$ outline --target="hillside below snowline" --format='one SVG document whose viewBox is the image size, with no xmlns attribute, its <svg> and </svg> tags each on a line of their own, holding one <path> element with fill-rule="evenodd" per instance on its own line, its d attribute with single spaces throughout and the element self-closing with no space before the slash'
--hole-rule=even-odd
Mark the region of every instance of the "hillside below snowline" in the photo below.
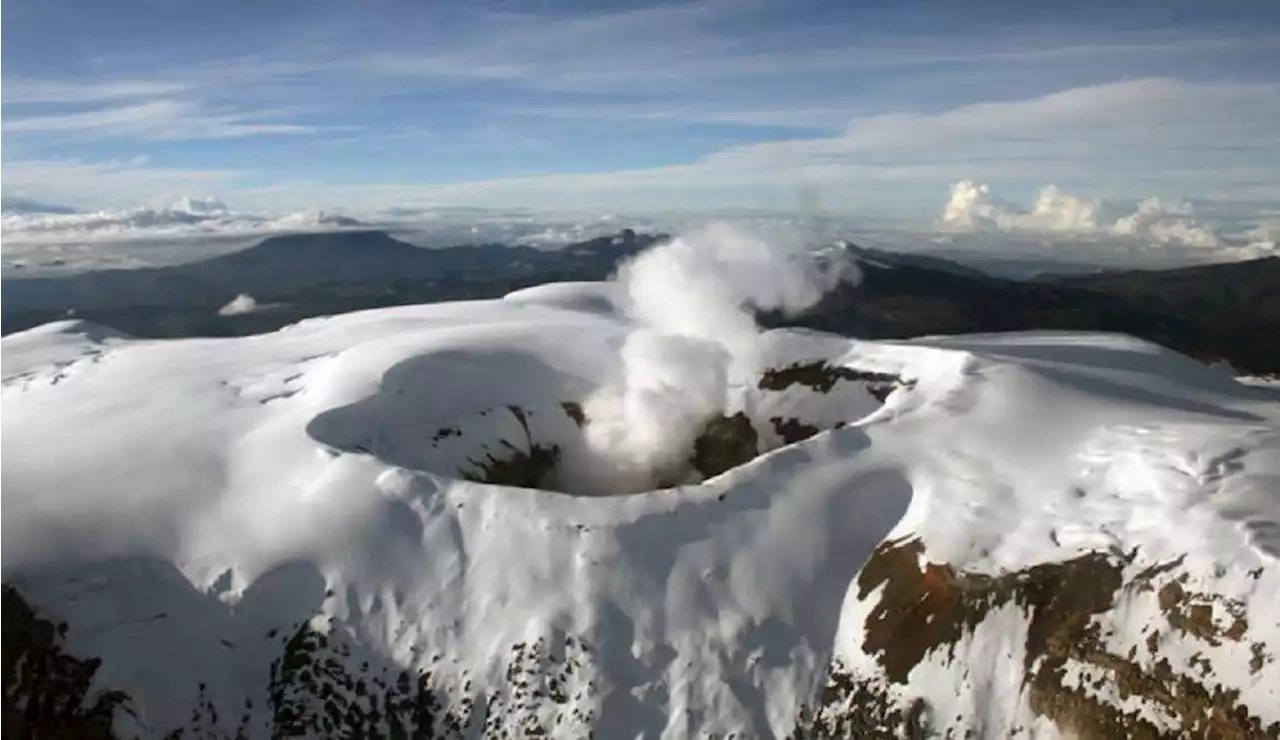
<svg viewBox="0 0 1280 740">
<path fill-rule="evenodd" d="M 492 244 L 436 249 L 419 248 L 377 231 L 346 231 L 275 236 L 243 251 L 176 266 L 125 270 L 105 270 L 58 277 L 4 277 L 3 334 L 8 334 L 72 316 L 142 337 L 239 336 L 272 331 L 306 318 L 382 307 L 443 301 L 499 298 L 511 291 L 552 282 L 605 280 L 627 259 L 668 237 L 622 232 L 550 250 Z M 772 325 L 801 325 L 863 338 L 905 338 L 925 335 L 1048 329 L 1121 332 L 1152 341 L 1205 361 L 1227 360 L 1240 371 L 1280 375 L 1280 258 L 1152 271 L 1116 271 L 1018 281 L 998 278 L 935 255 L 894 253 L 847 245 L 848 256 L 859 264 L 864 279 L 858 289 L 838 291 L 806 314 L 791 319 L 767 318 Z M 219 311 L 245 292 L 255 299 L 253 311 Z"/>
<path fill-rule="evenodd" d="M 709 421 L 689 452 L 685 485 L 626 494 L 575 486 L 565 470 L 582 448 L 583 400 L 614 373 L 629 325 L 610 284 L 576 283 L 528 289 L 502 299 L 380 309 L 304 321 L 261 336 L 151 341 L 77 320 L 48 324 L 2 338 L 4 719 L 7 732 L 86 737 L 792 738 L 843 737 L 1280 737 L 1280 395 L 1141 340 L 1119 335 L 1042 332 L 865 342 L 806 330 L 772 329 L 760 340 L 765 372 L 734 390 L 735 405 Z"/>
</svg>

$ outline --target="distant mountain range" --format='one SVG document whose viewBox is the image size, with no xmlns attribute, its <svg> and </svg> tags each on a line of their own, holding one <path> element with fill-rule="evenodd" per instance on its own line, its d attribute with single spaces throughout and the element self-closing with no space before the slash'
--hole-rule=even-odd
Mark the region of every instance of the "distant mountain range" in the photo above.
<svg viewBox="0 0 1280 740">
<path fill-rule="evenodd" d="M 3 333 L 7 334 L 74 314 L 142 337 L 225 336 L 265 332 L 308 317 L 376 307 L 500 296 L 515 289 L 562 280 L 604 279 L 620 260 L 666 237 L 641 235 L 625 230 L 614 236 L 598 238 L 553 251 L 524 246 L 485 244 L 436 249 L 419 248 L 378 231 L 345 231 L 274 236 L 242 251 L 181 265 L 127 270 L 103 270 L 61 277 L 3 278 Z M 253 296 L 260 310 L 229 316 L 218 315 L 218 310 L 243 292 Z"/>
<path fill-rule="evenodd" d="M 993 277 L 941 259 L 893 255 L 853 247 L 865 277 L 857 287 L 841 286 L 799 317 L 767 316 L 763 320 L 770 325 L 800 326 L 865 338 L 902 338 L 926 335 L 999 332 L 1036 329 L 1118 332 L 1147 339 L 1207 362 L 1226 360 L 1240 371 L 1264 374 L 1280 373 L 1280 369 L 1280 258 L 1152 271 L 1112 271 L 1020 281 Z"/>
<path fill-rule="evenodd" d="M 64 277 L 4 278 L 2 331 L 6 334 L 74 315 L 141 337 L 244 335 L 269 331 L 308 317 L 395 305 L 496 297 L 521 288 L 551 282 L 607 279 L 620 261 L 667 237 L 625 231 L 553 250 L 490 243 L 426 250 L 372 230 L 274 236 L 244 251 L 172 267 L 99 271 Z M 763 316 L 767 325 L 797 325 L 867 338 L 1045 329 L 1112 331 L 1149 339 L 1203 360 L 1227 360 L 1243 372 L 1269 374 L 1280 370 L 1280 258 L 1156 271 L 1107 272 L 1021 281 L 999 278 L 945 258 L 882 251 L 845 244 L 865 275 L 860 286 L 840 288 L 800 317 Z M 223 316 L 218 310 L 243 292 L 252 295 L 259 309 Z"/>
<path fill-rule="evenodd" d="M 53 214 L 64 215 L 76 213 L 75 209 L 62 205 L 47 203 L 24 197 L 5 197 L 0 200 L 0 212 L 11 214 Z"/>
</svg>

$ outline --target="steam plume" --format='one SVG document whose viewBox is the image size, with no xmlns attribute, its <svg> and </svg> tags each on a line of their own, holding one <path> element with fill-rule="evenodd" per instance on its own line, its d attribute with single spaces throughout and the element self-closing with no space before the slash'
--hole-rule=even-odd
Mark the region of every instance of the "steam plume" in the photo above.
<svg viewBox="0 0 1280 740">
<path fill-rule="evenodd" d="M 799 311 L 812 305 L 839 282 L 857 277 L 854 266 L 843 258 L 820 260 L 797 239 L 763 239 L 727 225 L 713 225 L 650 249 L 623 266 L 615 279 L 625 296 L 624 309 L 636 325 L 621 349 L 619 375 L 585 402 L 587 459 L 574 474 L 595 490 L 641 490 L 683 478 L 692 443 L 710 417 L 733 410 L 735 392 L 755 382 L 761 372 L 760 333 L 753 314 L 757 310 Z"/>
</svg>

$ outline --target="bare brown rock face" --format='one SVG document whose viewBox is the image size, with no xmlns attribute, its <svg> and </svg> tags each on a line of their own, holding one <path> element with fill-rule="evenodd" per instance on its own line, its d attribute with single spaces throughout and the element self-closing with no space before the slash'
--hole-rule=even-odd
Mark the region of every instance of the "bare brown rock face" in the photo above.
<svg viewBox="0 0 1280 740">
<path fill-rule="evenodd" d="M 882 668 L 878 675 L 856 675 L 836 658 L 815 710 L 803 712 L 799 736 L 814 738 L 861 737 L 982 737 L 982 728 L 935 715 L 921 699 L 907 700 L 897 689 L 909 685 L 911 672 L 926 660 L 962 660 L 954 650 L 995 608 L 1015 604 L 1027 617 L 1022 664 L 982 669 L 1018 671 L 1032 711 L 1079 738 L 1280 738 L 1280 723 L 1265 725 L 1240 702 L 1239 692 L 1217 682 L 1206 660 L 1194 676 L 1174 669 L 1162 652 L 1162 641 L 1190 634 L 1211 645 L 1228 641 L 1248 644 L 1257 659 L 1252 665 L 1255 673 L 1271 658 L 1262 643 L 1248 641 L 1248 624 L 1240 605 L 1218 595 L 1188 589 L 1180 561 L 1156 564 L 1126 579 L 1125 573 L 1136 553 L 1089 553 L 996 576 L 959 571 L 946 564 L 924 561 L 922 544 L 913 538 L 883 543 L 862 570 L 856 584 L 858 598 L 872 604 L 864 625 L 861 649 Z M 1163 621 L 1147 626 L 1146 654 L 1112 652 L 1103 637 L 1118 602 L 1135 594 L 1152 592 L 1160 577 L 1167 579 L 1157 592 Z M 1125 710 L 1103 698 L 1110 695 L 1138 699 L 1174 725 L 1157 726 L 1136 709 Z M 1068 679 L 1068 666 L 1093 668 L 1089 685 L 1081 685 Z M 1209 604 L 1217 604 L 1230 618 L 1216 621 Z"/>
</svg>

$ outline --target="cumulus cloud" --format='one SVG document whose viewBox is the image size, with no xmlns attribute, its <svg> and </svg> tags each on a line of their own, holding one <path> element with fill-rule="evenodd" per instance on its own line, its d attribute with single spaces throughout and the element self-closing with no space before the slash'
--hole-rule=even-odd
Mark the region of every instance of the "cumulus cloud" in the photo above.
<svg viewBox="0 0 1280 740">
<path fill-rule="evenodd" d="M 245 314 L 253 312 L 258 306 L 256 300 L 250 295 L 246 293 L 241 293 L 225 305 L 219 309 L 218 314 L 224 316 L 229 316 Z"/>
<path fill-rule="evenodd" d="M 1223 238 L 1215 230 L 1195 219 L 1193 206 L 1183 201 L 1166 201 L 1153 197 L 1138 204 L 1135 210 L 1117 218 L 1114 214 L 1124 212 L 1115 205 L 1073 195 L 1052 184 L 1042 188 L 1033 206 L 1027 209 L 993 195 L 988 185 L 966 180 L 953 184 L 939 224 L 944 229 L 969 230 L 993 230 L 1008 233 L 1041 233 L 1134 238 L 1148 243 L 1210 248 L 1225 246 Z"/>
<path fill-rule="evenodd" d="M 1041 190 L 1033 207 L 1029 210 L 1023 210 L 1016 205 L 992 195 L 988 185 L 966 180 L 952 185 L 950 198 L 943 210 L 942 225 L 974 229 L 994 228 L 1004 231 L 1035 231 L 1068 232 L 1090 231 L 1097 228 L 1098 204 L 1069 194 L 1051 184 Z"/>
<path fill-rule="evenodd" d="M 1252 230 L 1247 234 L 1248 242 L 1240 251 L 1246 253 L 1248 259 L 1267 257 L 1280 257 L 1280 226 L 1274 229 L 1260 228 Z"/>
<path fill-rule="evenodd" d="M 1193 219 L 1193 208 L 1185 202 L 1167 202 L 1153 196 L 1142 202 L 1134 213 L 1117 220 L 1110 228 L 1111 234 L 1143 238 L 1162 244 L 1174 243 L 1197 247 L 1215 248 L 1223 245 L 1222 238 L 1213 230 Z"/>
<path fill-rule="evenodd" d="M 329 228 L 351 228 L 368 227 L 370 224 L 350 216 L 329 213 L 318 210 L 308 210 L 268 218 L 263 222 L 266 231 L 315 230 L 321 230 Z"/>
<path fill-rule="evenodd" d="M 229 210 L 224 202 L 211 196 L 193 198 L 188 196 L 184 196 L 169 206 L 170 210 L 196 215 L 216 215 L 227 214 Z"/>
</svg>

